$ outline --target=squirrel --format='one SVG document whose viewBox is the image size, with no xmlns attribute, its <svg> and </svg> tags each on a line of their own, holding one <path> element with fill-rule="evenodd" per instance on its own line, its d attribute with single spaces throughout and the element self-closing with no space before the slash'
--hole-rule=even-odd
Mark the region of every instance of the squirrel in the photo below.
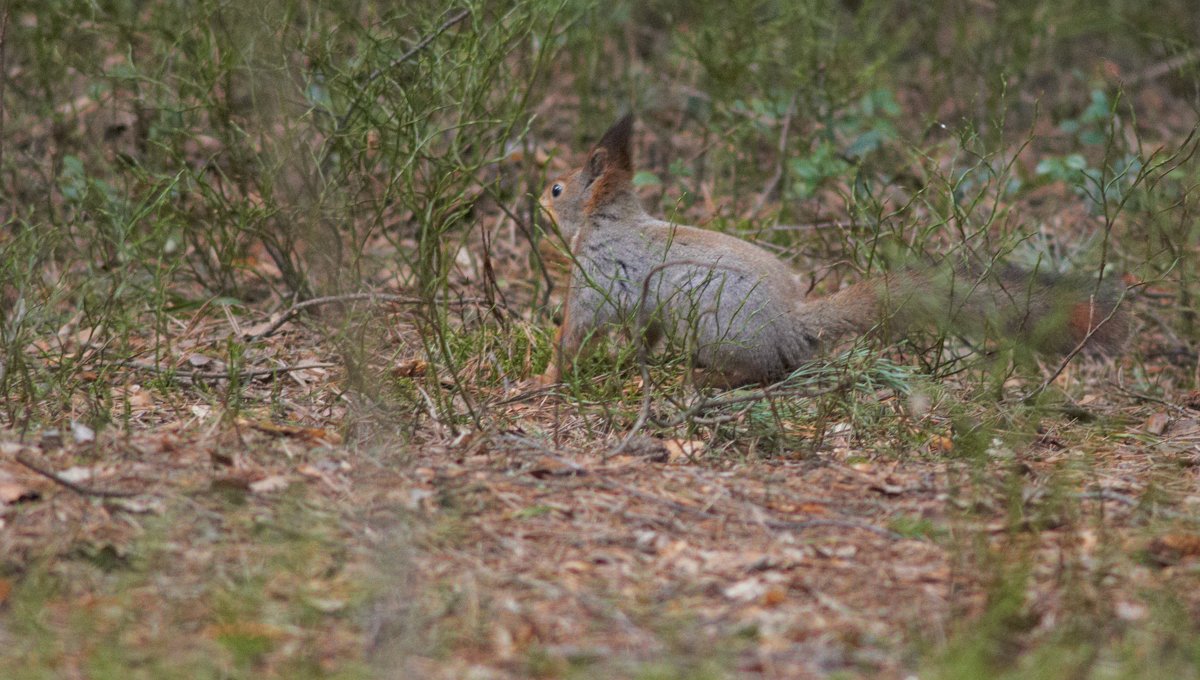
<svg viewBox="0 0 1200 680">
<path fill-rule="evenodd" d="M 820 347 L 850 334 L 861 335 L 880 328 L 893 335 L 917 326 L 969 333 L 999 330 L 1037 351 L 1066 353 L 1083 349 L 1115 354 L 1128 332 L 1119 296 L 1090 280 L 998 268 L 973 276 L 961 269 L 893 272 L 867 279 L 824 297 L 805 299 L 805 288 L 796 272 L 767 250 L 731 235 L 656 219 L 644 210 L 634 190 L 631 142 L 634 118 L 627 114 L 608 129 L 580 168 L 550 182 L 539 203 L 556 224 L 571 263 L 571 275 L 551 363 L 538 382 L 555 383 L 593 335 L 615 327 L 635 332 L 649 348 L 665 338 L 689 351 L 701 385 L 725 388 L 778 381 L 818 354 Z"/>
</svg>

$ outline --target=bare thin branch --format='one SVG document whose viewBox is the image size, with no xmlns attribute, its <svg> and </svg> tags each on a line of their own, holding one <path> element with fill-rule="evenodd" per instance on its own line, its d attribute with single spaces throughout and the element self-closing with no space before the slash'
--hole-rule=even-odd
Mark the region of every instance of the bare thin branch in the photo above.
<svg viewBox="0 0 1200 680">
<path fill-rule="evenodd" d="M 137 370 L 161 374 L 169 374 L 176 377 L 192 379 L 227 379 L 234 375 L 227 371 L 196 371 L 176 369 L 140 362 L 128 361 L 116 362 L 116 365 Z M 241 379 L 250 378 L 266 375 L 282 374 L 292 371 L 319 368 L 328 368 L 338 365 L 333 363 L 323 362 L 317 362 L 283 366 L 275 368 L 252 369 L 235 374 Z"/>
<path fill-rule="evenodd" d="M 58 484 L 82 496 L 88 496 L 106 498 L 126 498 L 138 496 L 142 494 L 135 492 L 114 491 L 94 489 L 86 487 L 66 479 L 57 473 L 34 462 L 25 452 L 17 453 L 14 460 L 34 472 L 53 481 Z"/>
<path fill-rule="evenodd" d="M 287 323 L 299 312 L 308 308 L 327 304 L 363 300 L 374 302 L 389 302 L 403 304 L 423 304 L 424 300 L 410 296 L 369 292 L 320 297 L 310 299 L 295 304 L 284 312 L 269 326 L 264 330 L 246 337 L 248 341 L 256 341 L 271 336 Z M 470 304 L 487 303 L 484 299 L 467 298 L 459 300 L 445 301 L 449 304 Z"/>
</svg>

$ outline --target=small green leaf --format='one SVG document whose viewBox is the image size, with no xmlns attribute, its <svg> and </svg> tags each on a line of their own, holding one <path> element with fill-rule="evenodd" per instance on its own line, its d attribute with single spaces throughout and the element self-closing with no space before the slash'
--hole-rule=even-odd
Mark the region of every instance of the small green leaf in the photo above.
<svg viewBox="0 0 1200 680">
<path fill-rule="evenodd" d="M 529 519 L 545 515 L 552 512 L 553 508 L 543 505 L 534 505 L 522 509 L 514 513 L 514 519 Z"/>
<path fill-rule="evenodd" d="M 853 158 L 861 158 L 878 149 L 881 145 L 886 136 L 883 131 L 877 129 L 873 129 L 865 132 L 856 139 L 845 152 L 846 156 Z"/>
<path fill-rule="evenodd" d="M 654 186 L 660 186 L 662 183 L 660 178 L 654 173 L 647 171 L 639 171 L 634 176 L 632 180 L 635 187 Z"/>
</svg>

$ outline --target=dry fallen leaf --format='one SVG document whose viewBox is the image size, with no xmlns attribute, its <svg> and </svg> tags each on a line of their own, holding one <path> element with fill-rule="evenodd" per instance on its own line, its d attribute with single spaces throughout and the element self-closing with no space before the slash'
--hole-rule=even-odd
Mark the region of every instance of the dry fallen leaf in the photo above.
<svg viewBox="0 0 1200 680">
<path fill-rule="evenodd" d="M 1143 428 L 1147 433 L 1154 435 L 1160 435 L 1164 434 L 1168 427 L 1170 420 L 1167 412 L 1157 412 L 1149 417 L 1144 423 Z"/>
<path fill-rule="evenodd" d="M 187 363 L 194 368 L 202 368 L 213 364 L 213 359 L 207 356 L 200 354 L 190 354 L 187 358 Z"/>
<path fill-rule="evenodd" d="M 276 423 L 269 421 L 262 421 L 239 418 L 236 423 L 242 427 L 247 427 L 270 434 L 297 437 L 305 440 L 336 445 L 341 443 L 341 437 L 337 433 L 321 428 L 316 428 Z"/>
<path fill-rule="evenodd" d="M 283 629 L 273 625 L 256 621 L 233 621 L 235 622 L 209 625 L 204 630 L 205 634 L 213 638 L 260 638 L 270 640 L 282 639 L 287 636 L 287 632 Z"/>
<path fill-rule="evenodd" d="M 585 573 L 592 570 L 592 565 L 586 562 L 579 560 L 570 560 L 561 564 L 561 568 L 566 571 L 574 573 Z"/>
<path fill-rule="evenodd" d="M 761 602 L 762 606 L 772 608 L 779 606 L 786 602 L 787 598 L 787 592 L 783 587 L 777 586 L 772 586 L 762 595 Z"/>
<path fill-rule="evenodd" d="M 858 546 L 850 543 L 841 543 L 843 544 L 823 545 L 815 546 L 816 553 L 826 558 L 848 559 L 853 558 L 858 552 Z"/>
<path fill-rule="evenodd" d="M 1182 402 L 1182 405 L 1187 408 L 1194 410 L 1200 410 L 1200 390 L 1194 390 L 1187 395 L 1186 395 Z"/>
<path fill-rule="evenodd" d="M 71 427 L 72 435 L 75 442 L 80 444 L 94 442 L 96 438 L 95 431 L 85 424 L 75 421 L 71 421 Z"/>
<path fill-rule="evenodd" d="M 338 469 L 327 461 L 320 461 L 315 465 L 306 463 L 299 466 L 296 471 L 302 476 L 320 481 L 333 490 L 341 490 L 344 485 L 340 484 L 333 476 Z M 322 466 L 322 462 L 328 463 Z"/>
<path fill-rule="evenodd" d="M 210 487 L 214 490 L 221 491 L 233 491 L 244 492 L 249 490 L 251 482 L 249 477 L 244 474 L 231 474 L 213 478 L 210 483 Z"/>
<path fill-rule="evenodd" d="M 668 454 L 668 462 L 673 463 L 678 463 L 692 460 L 705 450 L 706 442 L 695 440 L 669 439 L 663 441 L 663 445 L 666 449 Z"/>
<path fill-rule="evenodd" d="M 932 453 L 951 453 L 954 449 L 954 444 L 952 438 L 941 435 L 934 435 L 929 442 L 929 448 Z"/>
<path fill-rule="evenodd" d="M 392 373 L 396 377 L 400 377 L 411 378 L 425 375 L 428 368 L 428 363 L 422 359 L 410 358 L 400 362 L 393 368 Z"/>
<path fill-rule="evenodd" d="M 1124 621 L 1138 621 L 1144 619 L 1148 613 L 1148 609 L 1145 605 L 1138 602 L 1126 600 L 1118 600 L 1114 608 L 1114 612 L 1118 618 Z"/>
<path fill-rule="evenodd" d="M 289 484 L 289 478 L 285 475 L 272 475 L 249 484 L 249 490 L 254 493 L 262 494 L 275 492 L 283 490 L 287 488 Z"/>
<path fill-rule="evenodd" d="M 140 497 L 138 498 L 113 498 L 106 501 L 106 507 L 112 510 L 117 510 L 131 514 L 148 515 L 160 515 L 164 510 L 164 504 L 161 500 L 151 497 Z"/>
<path fill-rule="evenodd" d="M 0 480 L 0 504 L 8 505 L 23 502 L 38 500 L 40 497 L 40 493 L 14 481 Z"/>
<path fill-rule="evenodd" d="M 723 589 L 722 593 L 726 598 L 737 601 L 748 602 L 766 597 L 767 591 L 767 586 L 760 581 L 757 577 L 751 577 L 735 583 Z"/>
<path fill-rule="evenodd" d="M 60 478 L 68 482 L 75 483 L 82 483 L 94 479 L 97 475 L 96 469 L 92 467 L 76 466 L 72 467 L 57 473 Z"/>
<path fill-rule="evenodd" d="M 320 612 L 326 614 L 332 614 L 344 609 L 347 603 L 345 600 L 336 598 L 324 598 L 312 597 L 306 599 L 306 604 Z"/>
<path fill-rule="evenodd" d="M 145 409 L 153 406 L 153 401 L 148 390 L 143 389 L 140 385 L 135 384 L 129 386 L 124 392 L 127 403 L 131 409 Z"/>
<path fill-rule="evenodd" d="M 895 496 L 904 493 L 905 489 L 902 485 L 896 484 L 893 478 L 889 476 L 881 480 L 875 480 L 871 482 L 869 488 L 889 496 Z"/>
<path fill-rule="evenodd" d="M 588 470 L 567 463 L 551 456 L 540 456 L 528 472 L 533 476 L 540 479 L 551 477 L 586 475 Z"/>
</svg>

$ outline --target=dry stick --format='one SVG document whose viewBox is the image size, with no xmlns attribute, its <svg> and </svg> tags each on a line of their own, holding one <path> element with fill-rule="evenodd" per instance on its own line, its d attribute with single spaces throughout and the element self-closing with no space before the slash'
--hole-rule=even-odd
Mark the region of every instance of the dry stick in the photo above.
<svg viewBox="0 0 1200 680">
<path fill-rule="evenodd" d="M 505 406 L 530 400 L 537 397 L 551 394 L 555 389 L 557 385 L 551 384 L 521 392 L 509 397 L 496 402 L 489 404 L 490 407 L 496 407 Z"/>
<path fill-rule="evenodd" d="M 1159 404 L 1183 415 L 1188 416 L 1192 415 L 1192 411 L 1200 409 L 1185 407 L 1146 393 L 1133 390 L 1118 384 L 1110 380 L 1108 384 L 1119 392 L 1137 400 Z"/>
<path fill-rule="evenodd" d="M 1192 63 L 1200 60 L 1200 49 L 1193 49 L 1183 53 L 1147 68 L 1133 76 L 1122 84 L 1126 87 L 1141 84 L 1147 81 L 1155 80 L 1171 72 L 1182 68 Z"/>
<path fill-rule="evenodd" d="M 170 374 L 174 376 L 192 379 L 221 379 L 230 378 L 231 374 L 227 371 L 196 371 L 173 369 L 169 367 L 162 367 L 140 362 L 128 361 L 115 362 L 119 366 L 160 374 Z M 273 375 L 298 370 L 333 367 L 338 364 L 324 362 L 290 365 L 273 368 L 255 369 L 241 372 L 237 374 L 240 379 L 249 378 L 265 375 Z"/>
<path fill-rule="evenodd" d="M 691 514 L 704 519 L 717 520 L 729 520 L 746 525 L 761 525 L 777 530 L 800 531 L 820 527 L 830 527 L 851 528 L 865 530 L 889 539 L 900 540 L 905 537 L 897 533 L 868 523 L 853 520 L 821 519 L 798 521 L 767 519 L 760 522 L 739 517 L 728 517 L 658 496 L 621 482 L 595 474 L 588 474 L 589 470 L 560 456 L 547 451 L 545 454 L 562 464 L 593 480 L 602 487 L 623 492 L 641 499 L 660 504 L 678 512 Z"/>
<path fill-rule="evenodd" d="M 557 383 L 534 388 L 514 395 L 498 401 L 487 403 L 488 407 L 493 408 L 527 401 L 540 396 L 547 396 L 552 395 L 558 385 Z M 590 380 L 591 384 L 598 385 L 603 382 L 605 376 L 599 376 Z"/>
<path fill-rule="evenodd" d="M 401 296 L 373 293 L 355 293 L 349 294 L 314 298 L 295 304 L 284 312 L 266 329 L 247 338 L 251 341 L 257 341 L 272 335 L 295 316 L 299 312 L 306 308 L 331 303 L 364 300 L 408 303 L 412 304 L 419 303 L 418 299 L 407 296 Z"/>
<path fill-rule="evenodd" d="M 126 498 L 141 495 L 140 493 L 102 490 L 88 488 L 66 479 L 56 473 L 33 462 L 26 453 L 22 452 L 15 456 L 16 461 L 30 470 L 51 480 L 80 495 L 107 498 Z"/>
<path fill-rule="evenodd" d="M 793 95 L 785 115 L 778 143 L 778 157 L 775 172 L 757 199 L 750 215 L 757 215 L 761 210 L 782 179 L 783 175 L 787 142 L 791 122 L 797 101 L 797 95 Z"/>
<path fill-rule="evenodd" d="M 378 293 L 354 293 L 348 294 L 313 298 L 293 305 L 265 330 L 248 337 L 249 341 L 256 341 L 271 336 L 296 315 L 300 311 L 309 307 L 332 303 L 362 300 L 392 302 L 406 304 L 422 304 L 423 300 L 409 296 Z M 487 301 L 474 298 L 466 298 L 459 300 L 445 301 L 449 304 L 476 304 Z"/>
<path fill-rule="evenodd" d="M 496 304 L 496 295 L 498 295 L 504 308 L 508 308 L 508 303 L 497 282 L 491 256 L 492 244 L 489 230 L 480 221 L 480 231 L 483 249 L 482 253 L 484 274 L 484 293 L 487 305 L 493 316 L 501 326 L 506 326 L 506 320 L 501 313 L 501 307 Z"/>
<path fill-rule="evenodd" d="M 698 403 L 669 421 L 665 421 L 657 424 L 662 427 L 672 427 L 697 416 L 704 411 L 714 408 L 781 397 L 799 397 L 808 398 L 821 396 L 845 389 L 850 386 L 851 381 L 844 380 L 828 387 L 815 389 L 786 387 L 786 380 L 743 394 L 736 394 L 725 398 L 702 400 Z"/>
<path fill-rule="evenodd" d="M 1112 501 L 1134 508 L 1142 505 L 1140 500 L 1114 491 L 1102 489 L 1098 491 L 1084 492 L 1075 494 L 1076 498 L 1087 500 Z M 1197 522 L 1196 518 L 1166 508 L 1150 509 L 1150 514 L 1159 514 L 1168 519 L 1177 520 L 1184 519 Z"/>
<path fill-rule="evenodd" d="M 819 519 L 798 521 L 771 519 L 765 519 L 760 522 L 739 517 L 726 517 L 710 511 L 690 506 L 657 496 L 628 485 L 606 478 L 592 477 L 600 484 L 611 489 L 616 489 L 642 499 L 660 504 L 678 512 L 685 512 L 704 519 L 717 520 L 731 520 L 739 524 L 750 525 L 760 524 L 774 530 L 799 531 L 821 527 L 833 527 L 862 529 L 893 540 L 902 540 L 903 536 L 895 532 L 868 523 L 852 520 L 830 519 Z"/>
<path fill-rule="evenodd" d="M 847 229 L 853 226 L 850 222 L 845 222 L 837 220 L 820 220 L 812 222 L 791 224 L 778 224 L 762 228 L 761 231 L 774 232 L 809 231 L 832 228 L 839 229 Z"/>
</svg>

